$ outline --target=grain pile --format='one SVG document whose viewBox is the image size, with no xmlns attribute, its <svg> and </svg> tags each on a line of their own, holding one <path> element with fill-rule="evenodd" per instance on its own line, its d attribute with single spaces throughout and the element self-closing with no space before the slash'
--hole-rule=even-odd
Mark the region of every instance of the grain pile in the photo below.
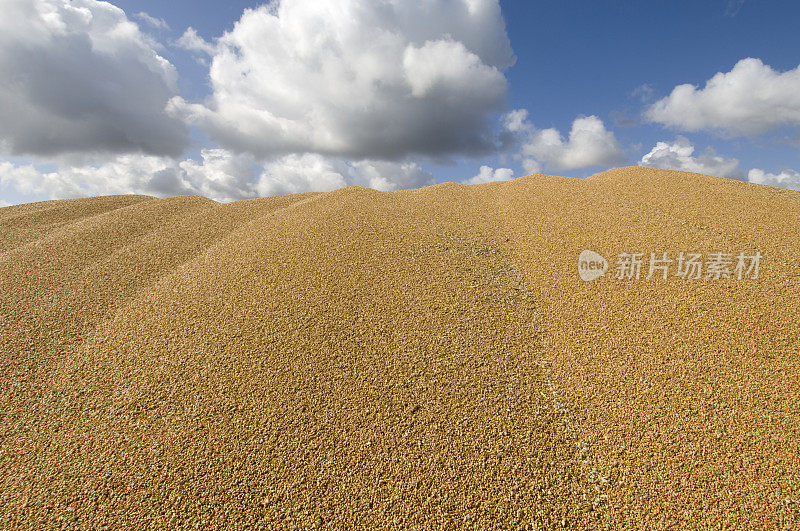
<svg viewBox="0 0 800 531">
<path fill-rule="evenodd" d="M 164 199 L 125 195 L 0 208 L 0 332 L 3 394 L 0 398 L 0 514 L 4 527 L 265 527 L 285 528 L 688 527 L 795 527 L 800 525 L 800 326 L 800 193 L 699 175 L 626 167 L 582 180 L 536 175 L 507 182 L 468 187 L 450 184 L 388 194 L 360 188 L 219 204 L 195 196 Z M 583 249 L 593 249 L 612 261 L 620 252 L 762 252 L 762 270 L 757 280 L 617 280 L 610 275 L 589 283 L 577 278 L 577 257 Z"/>
</svg>

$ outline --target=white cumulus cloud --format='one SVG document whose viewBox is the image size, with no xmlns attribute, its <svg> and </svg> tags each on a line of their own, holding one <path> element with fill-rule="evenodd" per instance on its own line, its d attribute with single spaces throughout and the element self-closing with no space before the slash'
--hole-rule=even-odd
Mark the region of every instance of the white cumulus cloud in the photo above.
<svg viewBox="0 0 800 531">
<path fill-rule="evenodd" d="M 143 152 L 158 155 L 178 155 L 189 144 L 185 124 L 165 113 L 165 105 L 177 92 L 177 75 L 173 66 L 155 51 L 159 47 L 117 8 L 109 3 L 92 0 L 5 0 L 0 24 L 0 139 L 12 153 L 51 156 L 66 153 L 94 152 L 117 153 Z"/>
<path fill-rule="evenodd" d="M 178 46 L 187 50 L 203 53 L 209 55 L 213 55 L 215 49 L 214 45 L 206 41 L 201 37 L 199 35 L 194 28 L 189 27 L 176 42 Z"/>
<path fill-rule="evenodd" d="M 256 171 L 250 156 L 236 155 L 219 149 L 205 149 L 201 151 L 202 162 L 189 159 L 179 162 L 170 157 L 135 154 L 117 155 L 95 163 L 74 165 L 62 160 L 53 171 L 40 170 L 35 164 L 15 165 L 10 162 L 0 162 L 0 184 L 12 187 L 22 194 L 44 195 L 52 199 L 56 199 L 102 195 L 139 193 L 160 196 L 170 196 L 188 194 L 198 194 L 222 201 L 241 199 L 255 196 L 254 182 Z"/>
<path fill-rule="evenodd" d="M 754 183 L 796 190 L 800 190 L 800 173 L 790 169 L 783 170 L 778 173 L 769 173 L 757 168 L 753 168 L 748 173 L 748 180 Z"/>
<path fill-rule="evenodd" d="M 729 73 L 718 73 L 708 80 L 702 89 L 690 84 L 677 85 L 669 96 L 658 101 L 647 109 L 645 115 L 649 120 L 685 131 L 714 130 L 733 135 L 749 135 L 758 134 L 785 125 L 800 125 L 800 67 L 780 73 L 756 58 L 747 58 L 739 61 Z"/>
<path fill-rule="evenodd" d="M 152 16 L 145 12 L 139 12 L 134 16 L 153 28 L 161 30 L 169 30 L 170 28 L 169 24 L 162 18 L 157 18 Z"/>
<path fill-rule="evenodd" d="M 213 53 L 209 74 L 213 93 L 206 103 L 190 103 L 176 96 L 170 103 L 171 113 L 201 127 L 219 144 L 235 151 L 246 151 L 263 158 L 310 154 L 346 157 L 353 160 L 400 160 L 409 155 L 440 156 L 489 152 L 496 146 L 490 119 L 504 105 L 507 85 L 503 71 L 515 62 L 497 0 L 395 0 L 377 3 L 354 0 L 284 0 L 245 11 L 234 27 L 210 45 L 188 31 L 181 39 L 183 46 Z"/>
<path fill-rule="evenodd" d="M 266 196 L 313 191 L 329 191 L 347 186 L 364 186 L 379 190 L 386 191 L 420 187 L 434 183 L 433 175 L 425 171 L 415 162 L 402 162 L 367 160 L 354 162 L 334 157 L 327 157 L 317 154 L 306 153 L 302 155 L 289 154 L 265 164 L 256 186 L 259 195 Z"/>
<path fill-rule="evenodd" d="M 327 158 L 317 154 L 306 154 L 300 155 L 290 154 L 265 165 L 257 184 L 257 189 L 260 196 L 269 196 L 314 191 L 329 191 L 347 186 L 347 181 L 346 177 L 348 168 L 346 162 Z"/>
<path fill-rule="evenodd" d="M 171 159 L 156 156 L 134 155 L 121 155 L 104 164 L 74 167 L 66 165 L 60 166 L 53 171 L 42 170 L 33 164 L 17 165 L 10 162 L 0 162 L 0 184 L 13 187 L 22 194 L 44 195 L 52 199 L 68 198 L 100 195 L 134 193 L 138 191 L 156 192 L 163 180 L 172 180 L 173 175 L 170 171 L 172 163 Z M 155 179 L 154 187 L 149 185 L 151 179 Z"/>
<path fill-rule="evenodd" d="M 739 160 L 734 158 L 727 158 L 720 156 L 709 150 L 699 156 L 694 156 L 695 148 L 686 137 L 678 136 L 674 142 L 658 142 L 649 153 L 643 156 L 639 163 L 641 165 L 663 169 L 693 172 L 722 177 L 737 178 L 741 176 L 739 169 Z"/>
<path fill-rule="evenodd" d="M 415 188 L 434 184 L 434 177 L 430 172 L 424 171 L 418 163 L 410 161 L 401 162 L 366 160 L 354 162 L 350 162 L 349 174 L 351 178 L 351 184 L 369 187 L 377 190 L 388 191 Z"/>
<path fill-rule="evenodd" d="M 503 181 L 513 179 L 513 170 L 508 168 L 500 168 L 494 169 L 491 167 L 485 165 L 480 167 L 479 172 L 477 175 L 465 181 L 464 184 L 472 185 L 498 181 Z"/>
<path fill-rule="evenodd" d="M 175 172 L 180 182 L 184 183 L 195 193 L 222 201 L 228 201 L 252 197 L 256 195 L 254 180 L 258 165 L 253 157 L 248 154 L 235 154 L 223 149 L 202 149 L 201 154 L 202 161 L 187 159 L 178 164 L 179 171 Z M 178 192 L 179 188 L 172 191 L 163 190 L 162 193 L 173 193 Z"/>
<path fill-rule="evenodd" d="M 556 128 L 536 129 L 528 120 L 527 110 L 521 109 L 506 114 L 503 121 L 505 130 L 516 135 L 521 143 L 520 155 L 523 168 L 530 173 L 538 173 L 543 165 L 562 170 L 576 169 L 597 166 L 610 166 L 623 162 L 625 158 L 624 151 L 613 133 L 606 128 L 602 120 L 595 116 L 584 116 L 576 118 L 573 122 L 568 136 L 566 140 Z"/>
<path fill-rule="evenodd" d="M 176 160 L 170 157 L 135 154 L 126 154 L 101 158 L 95 161 L 61 159 L 54 167 L 46 170 L 36 164 L 16 165 L 10 162 L 0 162 L 0 185 L 13 187 L 20 194 L 41 195 L 54 199 L 116 194 L 147 194 L 161 197 L 190 194 L 200 195 L 220 201 L 230 201 L 255 197 L 314 191 L 328 191 L 347 186 L 358 185 L 386 191 L 418 187 L 433 184 L 434 176 L 412 161 L 395 162 L 366 160 L 355 162 L 316 154 L 286 155 L 261 164 L 248 153 L 237 154 L 221 148 L 201 149 L 200 159 Z"/>
</svg>

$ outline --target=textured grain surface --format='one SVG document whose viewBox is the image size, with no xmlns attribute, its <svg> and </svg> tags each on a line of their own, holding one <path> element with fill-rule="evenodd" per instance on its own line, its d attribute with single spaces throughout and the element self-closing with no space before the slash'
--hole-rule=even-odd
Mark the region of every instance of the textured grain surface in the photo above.
<svg viewBox="0 0 800 531">
<path fill-rule="evenodd" d="M 293 527 L 373 528 L 600 527 L 795 527 L 800 525 L 800 316 L 800 193 L 686 173 L 625 167 L 583 180 L 538 175 L 475 187 L 451 184 L 388 194 L 360 188 L 220 204 L 194 196 L 165 199 L 123 196 L 40 203 L 0 209 L 0 381 L 0 514 L 6 527 Z M 576 275 L 577 255 L 588 247 L 613 260 L 619 252 L 762 252 L 762 270 L 758 280 L 617 280 L 608 276 L 587 284 Z"/>
</svg>

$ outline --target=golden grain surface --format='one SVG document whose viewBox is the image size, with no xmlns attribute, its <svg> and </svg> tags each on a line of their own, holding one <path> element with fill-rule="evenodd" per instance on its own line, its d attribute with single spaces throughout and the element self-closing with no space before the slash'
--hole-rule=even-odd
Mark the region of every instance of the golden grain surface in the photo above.
<svg viewBox="0 0 800 531">
<path fill-rule="evenodd" d="M 4 527 L 369 528 L 797 528 L 800 516 L 800 193 L 694 174 L 624 167 L 582 180 L 538 175 L 479 186 L 445 184 L 397 193 L 355 188 L 219 204 L 204 198 L 124 196 L 46 202 L 0 209 L 0 518 Z M 611 260 L 620 252 L 762 252 L 762 268 L 758 280 L 602 279 L 584 283 L 577 275 L 577 257 L 586 248 Z"/>
</svg>

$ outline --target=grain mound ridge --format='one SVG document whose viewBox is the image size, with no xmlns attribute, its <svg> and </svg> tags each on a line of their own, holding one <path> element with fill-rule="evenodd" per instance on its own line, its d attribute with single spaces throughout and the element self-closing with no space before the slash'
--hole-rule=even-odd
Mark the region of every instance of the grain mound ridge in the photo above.
<svg viewBox="0 0 800 531">
<path fill-rule="evenodd" d="M 204 198 L 125 196 L 49 202 L 0 209 L 0 330 L 3 395 L 0 399 L 0 503 L 5 527 L 192 527 L 471 528 L 740 526 L 791 527 L 800 524 L 799 298 L 800 194 L 694 174 L 624 167 L 583 180 L 539 175 L 479 186 L 446 184 L 395 193 L 356 188 L 219 204 Z M 583 283 L 576 274 L 578 253 L 592 248 L 613 262 L 619 252 L 762 252 L 762 272 L 757 280 L 602 279 Z"/>
</svg>

